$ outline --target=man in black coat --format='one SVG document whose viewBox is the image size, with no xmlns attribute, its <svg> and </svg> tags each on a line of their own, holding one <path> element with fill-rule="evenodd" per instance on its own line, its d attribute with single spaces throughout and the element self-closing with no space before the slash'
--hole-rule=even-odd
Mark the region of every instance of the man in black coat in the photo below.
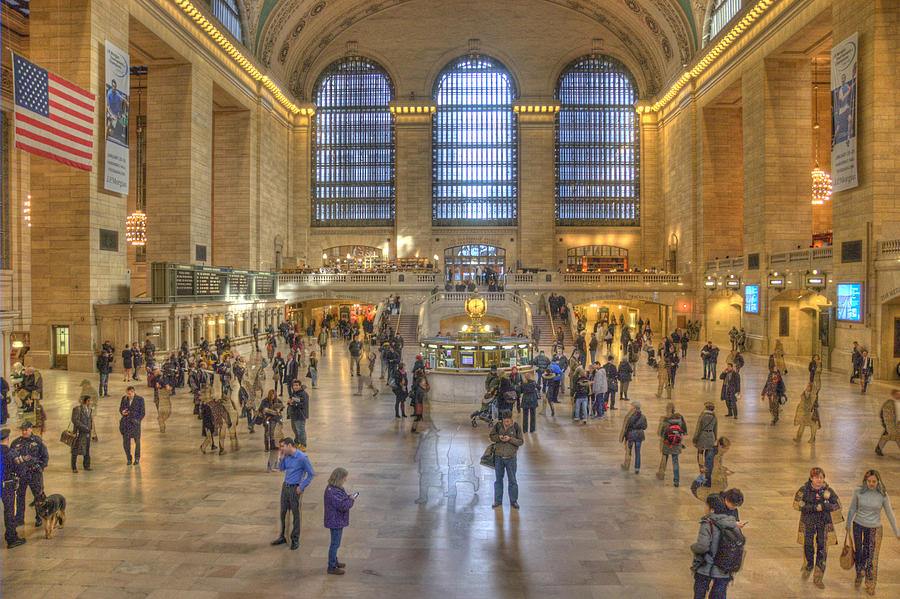
<svg viewBox="0 0 900 599">
<path fill-rule="evenodd" d="M 285 362 L 280 352 L 277 353 L 272 362 L 273 381 L 279 396 L 283 394 L 283 380 L 285 369 Z"/>
<path fill-rule="evenodd" d="M 112 361 L 111 356 L 104 351 L 97 357 L 96 365 L 99 375 L 99 382 L 98 397 L 104 397 L 108 396 L 108 384 L 109 376 L 112 370 L 111 363 Z"/>
<path fill-rule="evenodd" d="M 299 380 L 299 365 L 293 353 L 291 353 L 286 363 L 285 364 L 283 378 L 284 385 L 288 388 L 290 395 L 290 391 L 293 381 Z"/>
<path fill-rule="evenodd" d="M 294 440 L 297 445 L 307 446 L 306 422 L 309 417 L 309 396 L 300 380 L 294 380 L 291 384 L 287 406 L 287 415 L 291 422 L 292 429 L 294 433 Z"/>
<path fill-rule="evenodd" d="M 120 412 L 121 416 L 119 428 L 123 438 L 123 445 L 127 459 L 127 464 L 139 465 L 140 455 L 141 424 L 145 414 L 144 398 L 136 394 L 133 386 L 129 386 L 120 403 Z M 131 443 L 134 439 L 134 459 L 132 459 Z"/>
<path fill-rule="evenodd" d="M 15 514 L 16 504 L 16 494 L 18 482 L 18 467 L 13 458 L 9 445 L 10 429 L 1 429 L 0 434 L 0 451 L 2 451 L 2 501 L 4 513 L 4 526 L 5 538 L 8 548 L 12 549 L 25 543 L 25 539 L 17 535 Z"/>
</svg>

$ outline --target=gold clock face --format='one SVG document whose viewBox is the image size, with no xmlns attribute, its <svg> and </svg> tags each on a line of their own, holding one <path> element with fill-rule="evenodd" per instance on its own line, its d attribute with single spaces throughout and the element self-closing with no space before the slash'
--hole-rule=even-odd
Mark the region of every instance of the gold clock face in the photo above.
<svg viewBox="0 0 900 599">
<path fill-rule="evenodd" d="M 465 307 L 467 315 L 471 318 L 479 318 L 485 315 L 486 311 L 486 303 L 484 299 L 480 297 L 471 297 L 466 302 Z"/>
</svg>

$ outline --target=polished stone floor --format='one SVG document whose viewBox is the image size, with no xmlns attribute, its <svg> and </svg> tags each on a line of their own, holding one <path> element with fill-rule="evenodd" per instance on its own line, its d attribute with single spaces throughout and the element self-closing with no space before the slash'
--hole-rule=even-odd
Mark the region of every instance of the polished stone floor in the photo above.
<svg viewBox="0 0 900 599">
<path fill-rule="evenodd" d="M 476 464 L 488 440 L 485 425 L 472 429 L 467 416 L 473 408 L 435 403 L 431 415 L 434 426 L 427 435 L 409 434 L 409 422 L 394 420 L 392 395 L 384 393 L 377 400 L 352 395 L 345 346 L 332 343 L 322 361 L 320 389 L 312 391 L 308 454 L 318 474 L 305 495 L 300 550 L 268 545 L 276 536 L 281 475 L 266 472 L 261 431 L 250 435 L 242 424 L 238 453 L 200 455 L 200 428 L 186 390 L 177 394 L 167 433 L 159 434 L 149 389 L 138 387 L 149 400 L 140 467 L 126 466 L 117 429 L 117 405 L 125 385 L 114 372 L 109 397 L 101 400 L 98 421 L 100 442 L 93 446 L 94 471 L 71 473 L 67 448 L 57 440 L 74 404 L 82 374 L 44 371 L 51 463 L 45 474 L 47 493 L 63 493 L 68 499 L 68 524 L 48 541 L 29 525 L 21 529 L 29 542 L 21 548 L 0 551 L 0 592 L 5 599 L 51 597 L 167 598 L 398 597 L 550 597 L 681 598 L 691 596 L 690 545 L 695 539 L 703 505 L 690 494 L 689 482 L 697 473 L 691 449 L 683 454 L 682 487 L 655 479 L 659 443 L 652 437 L 644 446 L 644 468 L 639 476 L 621 470 L 622 448 L 616 441 L 624 409 L 602 422 L 572 423 L 569 405 L 538 419 L 538 429 L 519 450 L 520 511 L 491 509 L 493 472 Z M 762 359 L 750 358 L 744 373 L 744 391 L 739 422 L 720 418 L 720 432 L 734 441 L 726 463 L 735 473 L 728 482 L 744 491 L 747 500 L 741 512 L 749 542 L 745 567 L 729 590 L 729 597 L 853 597 L 852 574 L 839 569 L 839 547 L 831 547 L 824 592 L 799 579 L 802 550 L 796 543 L 798 513 L 791 508 L 792 494 L 806 479 L 810 466 L 822 466 L 847 507 L 865 468 L 879 468 L 900 509 L 900 452 L 894 444 L 879 458 L 872 451 L 881 430 L 877 412 L 889 389 L 875 384 L 864 397 L 842 374 L 825 374 L 821 399 L 824 427 L 815 446 L 794 442 L 793 411 L 806 377 L 805 364 L 789 367 L 787 417 L 772 428 L 765 405 L 757 399 L 764 379 Z M 348 565 L 345 577 L 325 576 L 328 534 L 323 527 L 322 494 L 330 471 L 340 465 L 350 470 L 348 489 L 361 492 L 339 555 Z M 675 402 L 692 430 L 704 400 L 718 398 L 719 385 L 701 381 L 698 345 L 694 343 L 676 381 Z M 900 543 L 885 528 L 878 596 L 900 597 Z M 642 364 L 629 395 L 642 401 L 651 429 L 655 429 L 665 402 L 654 399 L 656 377 Z M 424 503 L 416 503 L 422 487 L 429 493 Z M 450 480 L 456 496 L 446 495 Z"/>
</svg>

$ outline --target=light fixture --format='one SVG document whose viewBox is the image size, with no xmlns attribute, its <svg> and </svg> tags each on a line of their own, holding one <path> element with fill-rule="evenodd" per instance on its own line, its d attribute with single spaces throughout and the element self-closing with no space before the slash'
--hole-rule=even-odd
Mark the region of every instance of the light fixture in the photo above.
<svg viewBox="0 0 900 599">
<path fill-rule="evenodd" d="M 831 199 L 833 186 L 831 176 L 819 167 L 818 159 L 819 139 L 819 132 L 820 128 L 818 120 L 818 85 L 817 82 L 814 86 L 815 120 L 813 126 L 815 133 L 815 164 L 814 168 L 811 172 L 812 184 L 812 190 L 811 205 L 822 205 L 827 201 Z M 817 79 L 816 75 L 817 71 L 817 64 L 814 60 L 814 78 Z"/>
<path fill-rule="evenodd" d="M 32 226 L 31 217 L 31 205 L 32 207 L 31 199 L 31 195 L 27 194 L 23 203 L 23 219 L 27 227 L 29 228 Z"/>
<path fill-rule="evenodd" d="M 133 246 L 144 246 L 146 242 L 147 216 L 142 210 L 137 210 L 126 218 L 126 240 Z"/>
<path fill-rule="evenodd" d="M 322 256 L 323 260 L 327 260 L 328 257 L 327 253 L 323 253 Z"/>
</svg>

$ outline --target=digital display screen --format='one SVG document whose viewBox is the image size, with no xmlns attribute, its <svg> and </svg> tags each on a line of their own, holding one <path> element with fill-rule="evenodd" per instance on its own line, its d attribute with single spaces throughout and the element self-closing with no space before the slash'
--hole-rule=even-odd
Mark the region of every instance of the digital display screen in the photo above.
<svg viewBox="0 0 900 599">
<path fill-rule="evenodd" d="M 463 366 L 474 366 L 474 361 L 475 359 L 473 354 L 462 354 L 460 357 L 462 367 Z"/>
<path fill-rule="evenodd" d="M 745 302 L 744 309 L 746 313 L 751 313 L 755 314 L 759 313 L 759 285 L 745 285 Z"/>
<path fill-rule="evenodd" d="M 861 289 L 861 284 L 857 283 L 839 283 L 837 286 L 837 319 L 840 320 L 856 322 L 862 322 Z"/>
</svg>

